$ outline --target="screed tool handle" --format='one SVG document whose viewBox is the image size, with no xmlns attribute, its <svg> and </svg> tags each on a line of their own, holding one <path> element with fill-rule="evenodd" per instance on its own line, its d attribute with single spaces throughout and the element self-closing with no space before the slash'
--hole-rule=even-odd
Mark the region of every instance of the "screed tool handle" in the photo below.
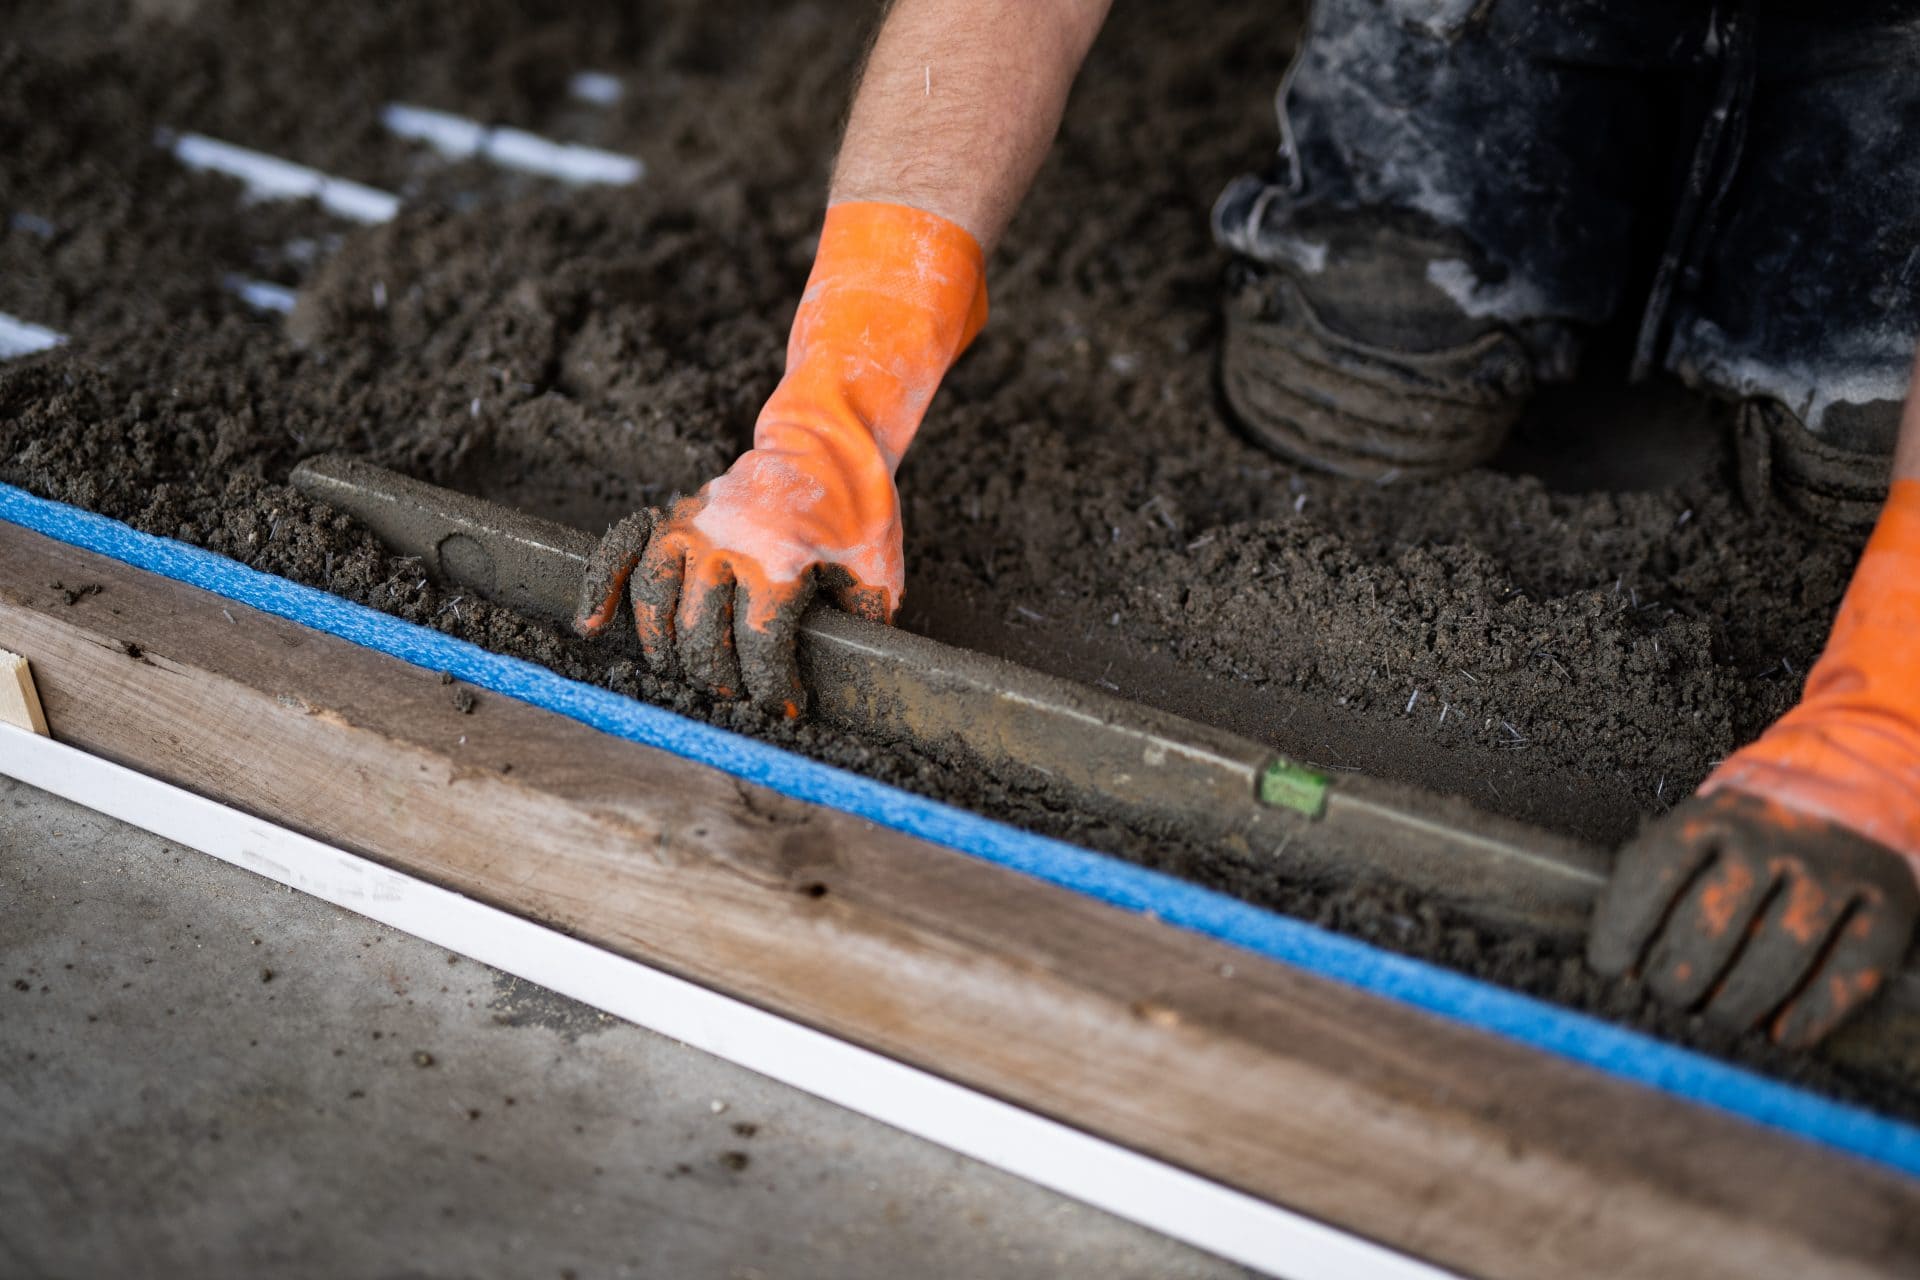
<svg viewBox="0 0 1920 1280">
<path fill-rule="evenodd" d="M 1037 784 L 1064 785 L 1185 812 L 1214 803 L 1261 803 L 1278 804 L 1317 814 L 1324 785 L 1312 775 L 1277 763 L 1273 751 L 1249 740 L 1117 699 L 986 655 L 965 651 L 819 605 L 809 611 L 801 627 L 802 667 L 819 712 L 831 720 L 934 748 L 955 749 L 1029 771 Z M 597 539 L 591 535 L 493 503 L 415 480 L 346 455 L 322 455 L 300 463 L 292 477 L 296 489 L 366 523 L 390 549 L 420 558 L 432 576 L 460 584 L 519 611 L 565 621 L 573 616 L 576 592 Z"/>
</svg>

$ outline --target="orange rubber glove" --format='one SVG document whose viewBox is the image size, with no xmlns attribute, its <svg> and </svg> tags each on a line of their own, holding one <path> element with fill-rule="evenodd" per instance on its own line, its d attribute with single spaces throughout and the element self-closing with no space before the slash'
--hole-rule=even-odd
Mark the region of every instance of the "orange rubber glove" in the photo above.
<svg viewBox="0 0 1920 1280">
<path fill-rule="evenodd" d="M 644 511 L 609 530 L 588 568 L 574 625 L 584 634 L 598 633 L 614 618 L 627 585 L 644 654 L 657 673 L 684 675 L 729 698 L 744 689 L 758 702 L 796 717 L 806 702 L 794 654 L 799 621 L 817 587 L 842 609 L 890 623 L 904 589 L 903 538 L 895 473 L 945 373 L 987 319 L 983 252 L 969 232 L 939 216 L 902 205 L 849 201 L 828 208 L 814 265 L 791 330 L 785 375 L 756 422 L 753 447 L 724 474 L 664 511 Z"/>
<path fill-rule="evenodd" d="M 1737 1027 L 1766 1024 L 1777 1041 L 1799 1045 L 1816 1042 L 1874 993 L 1906 952 L 1920 908 L 1920 480 L 1894 484 L 1801 701 L 1752 744 L 1725 759 L 1688 802 L 1624 850 L 1595 919 L 1588 958 L 1603 974 L 1642 969 L 1656 995 Z"/>
</svg>

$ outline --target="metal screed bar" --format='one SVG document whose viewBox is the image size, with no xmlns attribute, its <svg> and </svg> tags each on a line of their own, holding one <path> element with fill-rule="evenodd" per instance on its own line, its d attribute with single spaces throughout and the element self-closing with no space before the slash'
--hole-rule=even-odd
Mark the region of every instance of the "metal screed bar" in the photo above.
<svg viewBox="0 0 1920 1280">
<path fill-rule="evenodd" d="M 1608 867 L 1602 850 L 1416 791 L 1354 776 L 1331 780 L 1291 763 L 1265 744 L 986 656 L 816 606 L 801 624 L 801 661 L 817 712 L 832 722 L 987 770 L 1011 786 L 1049 787 L 1094 812 L 1147 829 L 1224 840 L 1297 876 L 1339 879 L 1367 869 L 1471 905 L 1483 918 L 1564 934 L 1579 928 Z M 292 477 L 300 491 L 362 521 L 396 551 L 421 558 L 429 572 L 525 613 L 568 620 L 595 537 L 488 502 L 423 483 L 347 456 L 327 455 L 303 461 Z"/>
</svg>

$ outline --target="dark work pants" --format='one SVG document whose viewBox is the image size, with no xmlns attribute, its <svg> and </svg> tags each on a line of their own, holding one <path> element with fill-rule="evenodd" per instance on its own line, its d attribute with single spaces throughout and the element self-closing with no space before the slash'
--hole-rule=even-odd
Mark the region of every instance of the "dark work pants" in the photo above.
<svg viewBox="0 0 1920 1280">
<path fill-rule="evenodd" d="M 1352 232 L 1461 246 L 1442 256 L 1424 247 L 1426 279 L 1468 317 L 1511 328 L 1527 342 L 1542 376 L 1565 376 L 1585 334 L 1627 310 L 1639 317 L 1638 369 L 1669 368 L 1694 385 L 1778 402 L 1837 449 L 1889 452 L 1920 331 L 1920 3 L 1663 0 L 1316 0 L 1307 37 L 1279 92 L 1281 150 L 1270 172 L 1234 181 L 1215 206 L 1215 234 L 1224 247 L 1303 277 L 1339 272 Z"/>
</svg>

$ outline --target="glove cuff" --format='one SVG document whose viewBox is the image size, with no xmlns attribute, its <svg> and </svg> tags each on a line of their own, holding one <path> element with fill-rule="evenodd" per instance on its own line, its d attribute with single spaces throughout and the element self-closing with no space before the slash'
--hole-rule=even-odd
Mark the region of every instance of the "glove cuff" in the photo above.
<svg viewBox="0 0 1920 1280">
<path fill-rule="evenodd" d="M 984 253 L 972 235 L 950 220 L 908 206 L 876 202 L 843 202 L 828 208 L 814 264 L 789 337 L 786 374 L 756 426 L 755 447 L 783 447 L 794 429 L 819 437 L 837 452 L 867 442 L 843 440 L 849 410 L 892 476 L 947 370 L 982 328 L 987 318 Z"/>
<path fill-rule="evenodd" d="M 1906 856 L 1920 875 L 1920 480 L 1896 481 L 1853 577 L 1822 655 L 1810 673 L 1801 701 L 1754 743 L 1729 757 L 1700 787 L 1701 794 L 1729 788 L 1775 800 L 1793 809 L 1833 820 Z"/>
</svg>

